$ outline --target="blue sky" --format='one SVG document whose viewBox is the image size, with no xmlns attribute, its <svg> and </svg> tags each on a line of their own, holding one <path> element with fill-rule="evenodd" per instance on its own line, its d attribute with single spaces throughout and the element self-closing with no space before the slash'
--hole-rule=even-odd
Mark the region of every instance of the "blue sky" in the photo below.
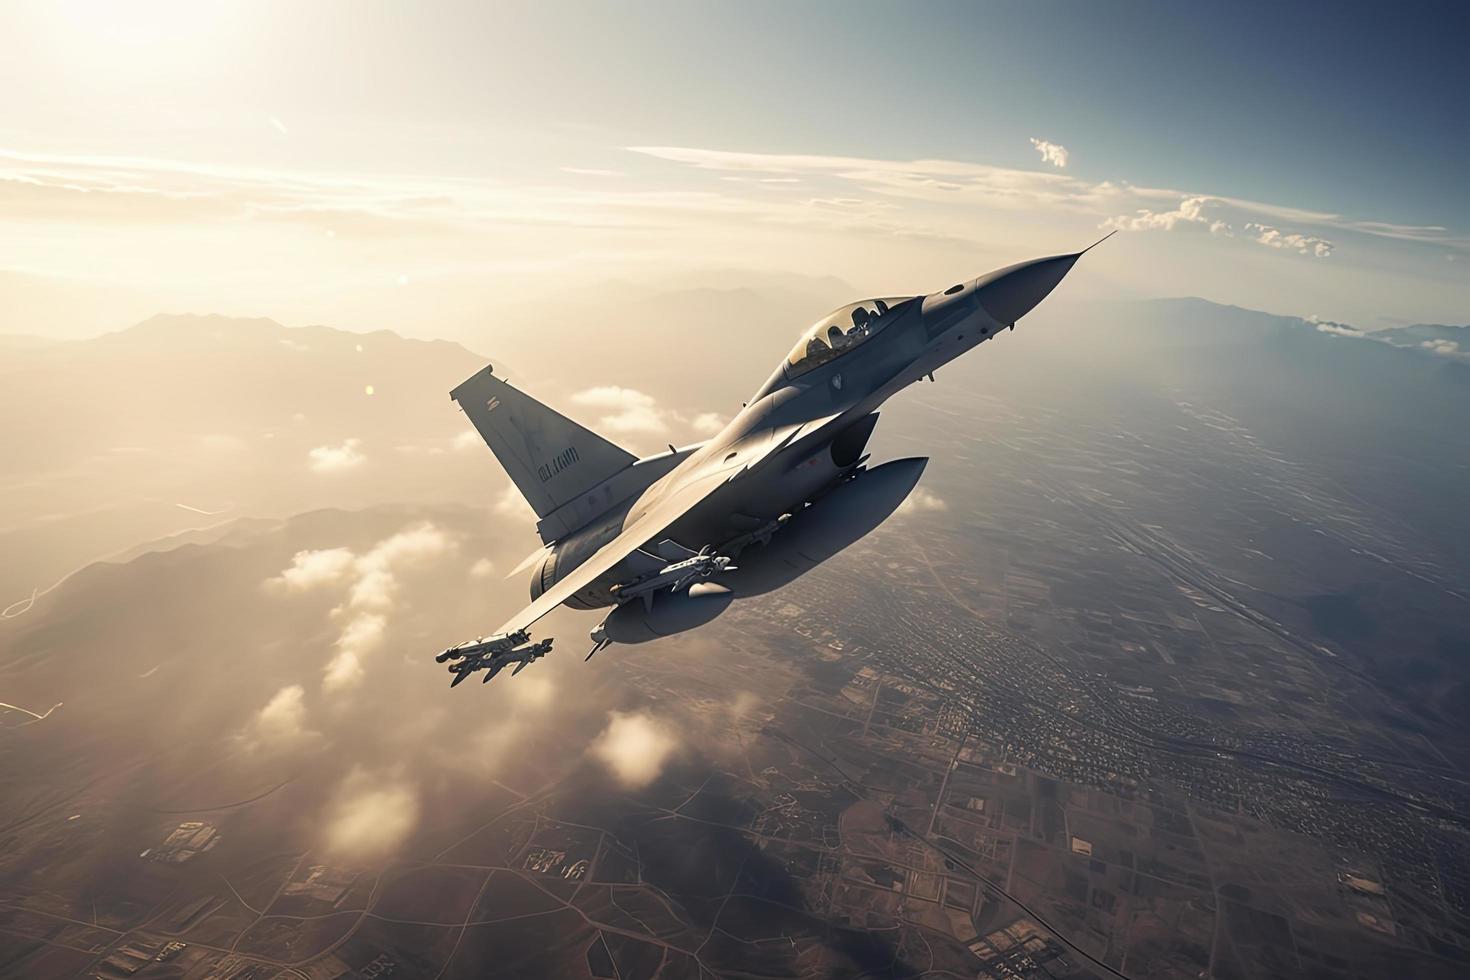
<svg viewBox="0 0 1470 980">
<path fill-rule="evenodd" d="M 893 289 L 901 276 L 941 278 L 1092 238 L 1113 226 L 1138 233 L 1105 270 L 1119 294 L 1181 293 L 1373 324 L 1409 319 L 1470 319 L 1464 268 L 1470 260 L 1470 194 L 1465 191 L 1468 8 L 1463 5 L 1084 3 L 346 3 L 147 2 L 125 8 L 95 0 L 0 4 L 0 33 L 9 38 L 0 84 L 27 95 L 0 112 L 0 188 L 12 205 L 0 221 L 14 245 L 0 248 L 0 269 L 23 276 L 90 277 L 150 301 L 341 321 L 394 304 L 334 305 L 329 296 L 431 282 L 456 295 L 487 279 L 526 291 L 574 266 L 587 275 L 654 277 L 692 267 L 780 267 Z M 320 292 L 279 276 L 315 266 Z M 1065 147 L 1067 156 L 1042 157 L 1034 140 Z M 108 262 L 120 233 L 133 255 Z"/>
<path fill-rule="evenodd" d="M 614 127 L 652 143 L 727 141 L 731 149 L 973 159 L 1008 165 L 1030 163 L 1024 138 L 1038 131 L 1085 150 L 1089 170 L 1167 187 L 1192 181 L 1241 197 L 1288 198 L 1304 208 L 1390 211 L 1406 222 L 1466 221 L 1470 198 L 1463 188 L 1470 129 L 1464 122 L 1470 78 L 1463 46 L 1470 35 L 1470 5 L 1299 4 L 885 2 L 590 5 L 574 14 L 547 8 L 528 13 L 511 33 L 556 34 L 560 54 L 554 62 L 483 50 L 481 39 L 494 36 L 497 17 L 472 4 L 465 17 L 482 28 L 443 36 L 441 19 L 412 36 L 449 59 L 473 64 L 469 76 L 490 86 L 505 84 L 514 70 L 533 74 L 512 100 L 465 85 L 462 110 L 533 126 L 548 111 L 568 123 Z"/>
</svg>

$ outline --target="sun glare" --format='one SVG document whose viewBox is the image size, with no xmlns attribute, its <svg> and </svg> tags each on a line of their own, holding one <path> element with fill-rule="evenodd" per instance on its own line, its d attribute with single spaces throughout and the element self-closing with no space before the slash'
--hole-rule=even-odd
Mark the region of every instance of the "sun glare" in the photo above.
<svg viewBox="0 0 1470 980">
<path fill-rule="evenodd" d="M 147 0 L 134 3 L 115 3 L 104 0 L 59 0 L 40 8 L 57 54 L 94 69 L 152 75 L 218 55 L 220 46 L 229 38 L 228 27 L 241 7 L 238 3 L 218 0 Z"/>
</svg>

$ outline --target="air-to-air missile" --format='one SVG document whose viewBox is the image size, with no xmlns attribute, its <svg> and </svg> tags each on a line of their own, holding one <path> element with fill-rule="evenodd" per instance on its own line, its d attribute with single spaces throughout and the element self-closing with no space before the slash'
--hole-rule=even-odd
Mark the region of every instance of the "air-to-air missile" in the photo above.
<svg viewBox="0 0 1470 980">
<path fill-rule="evenodd" d="M 448 649 L 436 656 L 436 662 L 443 663 L 452 660 L 447 670 L 455 675 L 450 687 L 456 686 L 473 673 L 486 670 L 482 683 L 495 676 L 508 665 L 516 664 L 512 677 L 529 664 L 543 657 L 551 650 L 553 641 L 549 638 L 533 644 L 529 642 L 529 636 L 524 630 L 513 633 L 474 641 Z"/>
<path fill-rule="evenodd" d="M 612 590 L 621 602 L 643 596 L 645 608 L 651 609 L 653 594 L 664 587 L 675 593 L 680 592 L 695 582 L 707 579 L 718 573 L 735 570 L 729 557 L 713 554 L 708 547 L 694 556 L 668 565 L 657 571 L 646 575 L 630 583 L 616 586 Z"/>
<path fill-rule="evenodd" d="M 495 654 L 507 652 L 530 641 L 529 633 L 524 629 L 512 633 L 498 634 L 488 638 L 481 637 L 447 649 L 436 656 L 436 662 L 443 664 L 451 659 L 460 660 L 481 656 L 487 654 Z"/>
</svg>

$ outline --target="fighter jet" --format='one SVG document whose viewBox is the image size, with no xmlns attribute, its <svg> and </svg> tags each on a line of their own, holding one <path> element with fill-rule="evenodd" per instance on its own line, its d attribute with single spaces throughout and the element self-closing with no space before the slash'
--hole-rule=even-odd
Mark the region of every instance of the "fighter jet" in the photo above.
<svg viewBox="0 0 1470 980">
<path fill-rule="evenodd" d="M 689 630 L 715 620 L 734 600 L 777 590 L 870 532 L 892 514 L 915 486 L 929 460 L 917 456 L 869 466 L 865 448 L 886 399 L 1017 323 L 1055 288 L 1089 247 L 1079 252 L 1018 263 L 928 295 L 876 298 L 845 305 L 816 321 L 722 431 L 704 442 L 648 457 L 636 457 L 512 387 L 488 366 L 450 392 L 538 516 L 537 530 L 544 544 L 516 570 L 533 568 L 530 603 L 469 653 L 444 652 L 442 659 L 457 659 L 455 684 L 475 670 L 530 663 L 529 628 L 558 606 L 611 610 L 591 633 L 592 655 L 612 643 L 638 644 Z"/>
</svg>

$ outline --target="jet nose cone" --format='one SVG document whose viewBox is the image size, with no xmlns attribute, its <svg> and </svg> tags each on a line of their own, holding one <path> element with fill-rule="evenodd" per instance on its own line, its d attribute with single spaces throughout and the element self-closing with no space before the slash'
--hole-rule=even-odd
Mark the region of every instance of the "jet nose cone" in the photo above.
<svg viewBox="0 0 1470 980">
<path fill-rule="evenodd" d="M 972 284 L 976 297 L 983 308 L 998 322 L 1010 326 L 1037 306 L 1066 275 L 1081 256 L 1116 234 L 1116 229 L 1077 253 L 1043 258 L 1021 263 L 997 270 L 979 278 Z"/>
<path fill-rule="evenodd" d="M 1076 253 L 1028 261 L 997 270 L 979 278 L 975 283 L 976 297 L 983 308 L 998 322 L 1005 325 L 1012 325 L 1039 304 L 1062 280 L 1080 257 L 1081 253 Z"/>
</svg>

